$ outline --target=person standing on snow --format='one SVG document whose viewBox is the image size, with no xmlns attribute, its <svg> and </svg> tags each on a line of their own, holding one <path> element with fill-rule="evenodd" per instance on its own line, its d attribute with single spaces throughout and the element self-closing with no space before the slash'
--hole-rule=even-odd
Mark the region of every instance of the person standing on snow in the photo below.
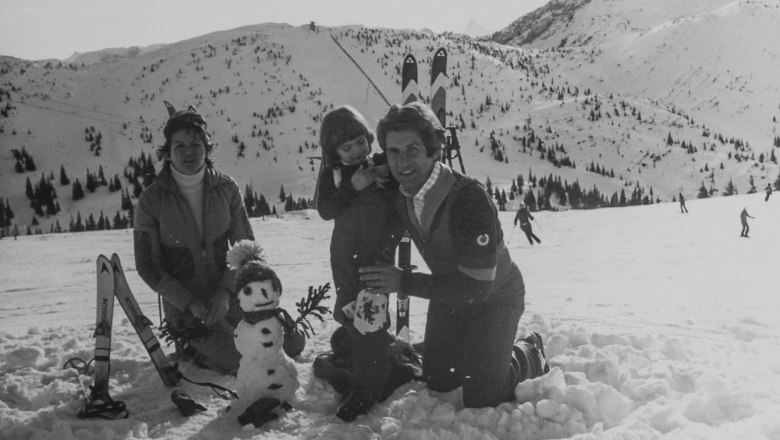
<svg viewBox="0 0 780 440">
<path fill-rule="evenodd" d="M 537 243 L 541 243 L 540 239 L 534 234 L 532 230 L 532 226 L 529 220 L 534 220 L 534 218 L 530 213 L 528 209 L 525 204 L 521 202 L 517 213 L 514 220 L 514 224 L 516 227 L 519 220 L 520 224 L 520 228 L 525 234 L 530 244 L 533 245 L 535 239 Z"/>
<path fill-rule="evenodd" d="M 209 335 L 183 344 L 177 343 L 177 350 L 193 360 L 198 365 L 226 374 L 236 374 L 241 356 L 235 348 L 233 332 L 243 313 L 234 294 L 234 272 L 227 267 L 226 258 L 229 243 L 254 238 L 242 197 L 234 180 L 214 169 L 211 157 L 214 145 L 208 133 L 206 121 L 193 107 L 178 112 L 165 101 L 170 116 L 163 130 L 165 142 L 157 151 L 163 166 L 156 179 L 140 196 L 134 220 L 134 255 L 138 273 L 147 285 L 161 296 L 165 319 L 170 327 L 182 331 L 195 328 L 205 329 Z"/>
<path fill-rule="evenodd" d="M 750 216 L 747 211 L 744 207 L 740 215 L 742 227 L 741 237 L 748 237 L 749 227 L 747 220 L 747 218 L 755 218 L 751 216 Z"/>
<path fill-rule="evenodd" d="M 396 206 L 415 244 L 431 273 L 416 273 L 391 265 L 375 265 L 360 268 L 361 280 L 379 292 L 400 292 L 429 300 L 425 331 L 423 361 L 423 378 L 431 389 L 438 392 L 462 392 L 462 405 L 472 408 L 494 406 L 514 399 L 514 389 L 519 382 L 540 376 L 549 371 L 540 334 L 532 332 L 515 342 L 518 323 L 524 309 L 525 288 L 521 273 L 505 246 L 496 208 L 487 192 L 479 182 L 453 170 L 440 161 L 446 133 L 432 110 L 424 104 L 414 102 L 403 106 L 393 105 L 377 125 L 377 136 L 380 147 L 386 152 L 391 172 L 401 185 Z"/>
<path fill-rule="evenodd" d="M 688 212 L 687 208 L 685 204 L 685 199 L 681 192 L 679 194 L 679 201 L 680 205 L 681 213 L 686 213 Z"/>
<path fill-rule="evenodd" d="M 316 207 L 321 219 L 334 221 L 330 247 L 330 262 L 336 293 L 333 317 L 342 326 L 335 331 L 331 339 L 332 353 L 320 355 L 314 361 L 313 374 L 329 383 L 345 398 L 335 414 L 341 419 L 350 422 L 366 412 L 377 402 L 384 400 L 401 384 L 412 379 L 413 375 L 401 376 L 392 364 L 391 352 L 400 346 L 394 335 L 387 331 L 390 325 L 388 295 L 374 294 L 360 282 L 358 270 L 360 266 L 374 264 L 393 264 L 396 247 L 404 231 L 403 225 L 393 205 L 399 184 L 392 178 L 384 153 L 372 153 L 372 146 L 375 136 L 364 117 L 351 106 L 341 106 L 327 113 L 322 120 L 319 134 L 322 151 L 322 164 L 315 193 Z M 374 309 L 379 311 L 368 314 L 364 311 Z"/>
<path fill-rule="evenodd" d="M 772 188 L 770 183 L 768 183 L 765 189 L 766 193 L 765 201 L 768 201 L 772 193 Z"/>
</svg>

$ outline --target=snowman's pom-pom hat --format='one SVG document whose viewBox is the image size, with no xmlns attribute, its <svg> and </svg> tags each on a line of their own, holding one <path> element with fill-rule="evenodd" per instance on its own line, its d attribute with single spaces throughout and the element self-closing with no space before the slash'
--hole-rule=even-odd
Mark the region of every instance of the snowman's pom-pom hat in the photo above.
<svg viewBox="0 0 780 440">
<path fill-rule="evenodd" d="M 258 242 L 247 239 L 243 239 L 234 244 L 228 251 L 226 255 L 226 259 L 229 266 L 232 270 L 240 271 L 247 263 L 255 261 L 262 263 L 264 263 L 263 250 Z"/>
<path fill-rule="evenodd" d="M 226 258 L 230 268 L 236 271 L 235 286 L 235 291 L 238 292 L 249 283 L 255 281 L 262 281 L 271 280 L 273 289 L 281 294 L 282 290 L 281 282 L 274 270 L 268 266 L 263 255 L 262 247 L 255 241 L 245 239 L 238 242 L 228 250 Z"/>
</svg>

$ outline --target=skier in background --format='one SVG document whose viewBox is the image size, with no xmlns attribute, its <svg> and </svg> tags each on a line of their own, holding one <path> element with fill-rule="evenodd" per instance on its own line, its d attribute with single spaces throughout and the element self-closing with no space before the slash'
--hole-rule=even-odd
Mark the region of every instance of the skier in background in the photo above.
<svg viewBox="0 0 780 440">
<path fill-rule="evenodd" d="M 336 291 L 336 300 L 333 317 L 342 327 L 336 330 L 330 340 L 334 352 L 318 356 L 313 367 L 314 375 L 325 380 L 346 397 L 335 415 L 348 422 L 366 412 L 378 401 L 384 400 L 395 388 L 414 377 L 391 381 L 390 350 L 398 345 L 395 336 L 387 331 L 390 325 L 388 295 L 375 295 L 360 282 L 358 268 L 365 265 L 394 263 L 395 250 L 404 230 L 399 217 L 393 207 L 398 185 L 391 175 L 384 153 L 371 153 L 374 134 L 363 116 L 351 106 L 343 106 L 326 113 L 320 128 L 320 145 L 322 149 L 322 162 L 315 193 L 316 208 L 322 219 L 334 221 L 330 247 L 330 263 Z M 351 364 L 348 373 L 337 368 L 344 362 Z M 374 307 L 378 313 L 367 314 Z"/>
<path fill-rule="evenodd" d="M 765 189 L 766 193 L 765 201 L 768 201 L 772 193 L 772 188 L 770 183 L 768 183 Z"/>
<path fill-rule="evenodd" d="M 687 208 L 685 204 L 685 199 L 681 192 L 679 194 L 679 201 L 680 205 L 681 213 L 686 213 L 688 212 Z"/>
<path fill-rule="evenodd" d="M 423 377 L 432 391 L 451 392 L 454 399 L 463 399 L 455 405 L 473 408 L 495 406 L 514 399 L 514 389 L 519 382 L 539 376 L 549 371 L 544 354 L 541 336 L 534 331 L 515 341 L 519 320 L 524 310 L 525 288 L 521 273 L 505 246 L 496 208 L 487 192 L 480 183 L 448 167 L 440 161 L 446 133 L 430 108 L 418 101 L 403 106 L 393 105 L 378 124 L 377 135 L 380 147 L 386 152 L 391 172 L 401 186 L 395 205 L 431 273 L 410 272 L 393 265 L 375 265 L 360 268 L 361 279 L 380 292 L 401 292 L 429 300 L 425 330 L 423 362 Z"/>
<path fill-rule="evenodd" d="M 535 239 L 537 243 L 541 243 L 540 239 L 534 234 L 532 230 L 532 226 L 529 220 L 534 220 L 534 217 L 530 213 L 528 209 L 525 204 L 521 202 L 517 213 L 514 220 L 514 224 L 516 227 L 519 220 L 520 224 L 520 228 L 525 234 L 530 244 L 533 245 Z"/>
<path fill-rule="evenodd" d="M 138 273 L 147 285 L 161 296 L 167 326 L 179 334 L 190 332 L 196 329 L 208 336 L 176 343 L 177 352 L 188 357 L 198 365 L 226 374 L 236 374 L 241 356 L 235 348 L 233 332 L 242 315 L 234 290 L 234 272 L 227 267 L 226 256 L 229 244 L 244 239 L 255 239 L 239 189 L 234 180 L 214 169 L 211 157 L 214 147 L 207 130 L 207 123 L 193 107 L 178 112 L 166 101 L 169 117 L 163 131 L 165 143 L 156 150 L 163 166 L 156 179 L 140 196 L 134 220 L 134 254 Z"/>
<path fill-rule="evenodd" d="M 748 237 L 749 227 L 747 220 L 747 218 L 755 218 L 751 216 L 750 216 L 747 211 L 744 207 L 740 215 L 742 227 L 741 237 Z"/>
</svg>

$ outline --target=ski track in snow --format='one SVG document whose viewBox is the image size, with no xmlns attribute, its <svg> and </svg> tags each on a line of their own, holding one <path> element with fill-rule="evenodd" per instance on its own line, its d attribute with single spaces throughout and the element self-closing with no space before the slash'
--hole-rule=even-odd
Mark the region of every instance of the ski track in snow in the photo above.
<svg viewBox="0 0 780 440">
<path fill-rule="evenodd" d="M 241 428 L 225 402 L 206 389 L 185 383 L 180 386 L 209 409 L 185 419 L 178 413 L 143 349 L 120 307 L 115 308 L 110 383 L 113 398 L 126 402 L 131 418 L 116 421 L 80 420 L 75 414 L 80 405 L 73 370 L 60 369 L 71 356 L 90 358 L 93 346 L 95 288 L 94 257 L 118 252 L 142 311 L 157 323 L 157 296 L 140 280 L 134 268 L 131 231 L 49 235 L 0 240 L 0 302 L 0 438 L 19 439 L 379 439 L 691 439 L 780 439 L 780 301 L 777 294 L 777 251 L 780 247 L 780 199 L 776 195 L 766 204 L 761 193 L 688 202 L 689 214 L 681 214 L 677 204 L 598 210 L 535 213 L 534 231 L 543 244 L 530 246 L 520 230 L 511 231 L 514 212 L 500 213 L 506 240 L 526 282 L 526 310 L 517 335 L 533 329 L 542 333 L 552 373 L 516 387 L 517 402 L 484 409 L 459 409 L 447 401 L 453 396 L 432 394 L 422 383 L 409 383 L 354 423 L 343 423 L 333 415 L 340 401 L 332 388 L 311 376 L 311 363 L 317 354 L 328 349 L 328 336 L 336 328 L 331 319 L 314 324 L 316 332 L 297 361 L 301 384 L 293 411 L 261 428 Z M 284 218 L 251 219 L 270 265 L 278 271 L 283 284 L 282 306 L 295 316 L 295 304 L 309 288 L 330 282 L 328 248 L 332 223 L 321 221 L 314 210 L 284 214 Z M 182 373 L 196 380 L 210 380 L 232 389 L 235 380 L 182 363 Z M 411 334 L 416 342 L 423 338 L 426 301 L 412 299 Z M 739 212 L 746 206 L 752 217 L 750 239 L 739 238 Z M 412 262 L 426 270 L 415 250 Z"/>
</svg>

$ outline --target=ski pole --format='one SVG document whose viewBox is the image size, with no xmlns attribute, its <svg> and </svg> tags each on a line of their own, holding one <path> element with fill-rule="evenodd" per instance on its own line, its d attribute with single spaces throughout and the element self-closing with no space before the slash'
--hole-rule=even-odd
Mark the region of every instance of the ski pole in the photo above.
<svg viewBox="0 0 780 440">
<path fill-rule="evenodd" d="M 535 219 L 533 220 L 536 225 L 542 230 L 544 230 L 538 222 L 537 223 Z"/>
<path fill-rule="evenodd" d="M 517 227 L 517 224 L 515 223 L 511 232 L 510 235 L 509 239 L 507 240 L 507 244 L 510 244 L 512 238 Z"/>
</svg>

